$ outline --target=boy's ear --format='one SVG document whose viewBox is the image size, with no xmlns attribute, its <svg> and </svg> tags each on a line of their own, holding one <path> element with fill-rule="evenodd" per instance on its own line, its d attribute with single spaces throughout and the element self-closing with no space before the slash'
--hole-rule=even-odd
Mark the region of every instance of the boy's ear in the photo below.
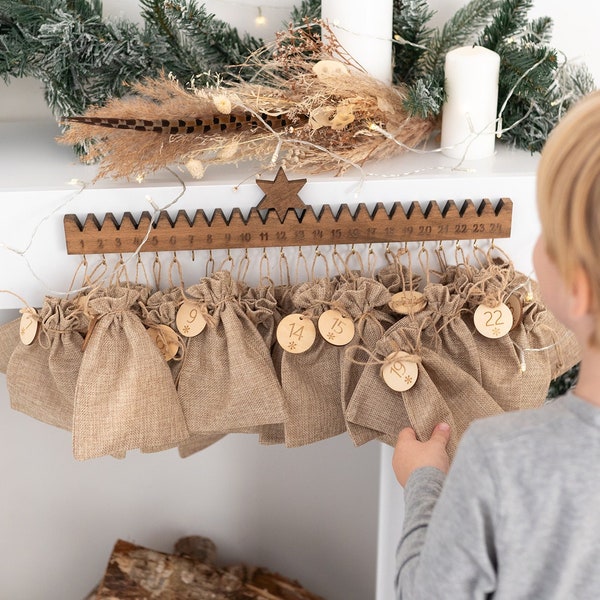
<svg viewBox="0 0 600 600">
<path fill-rule="evenodd" d="M 583 317 L 591 312 L 593 300 L 589 276 L 583 268 L 578 267 L 571 282 L 571 297 L 570 308 L 573 317 Z"/>
</svg>

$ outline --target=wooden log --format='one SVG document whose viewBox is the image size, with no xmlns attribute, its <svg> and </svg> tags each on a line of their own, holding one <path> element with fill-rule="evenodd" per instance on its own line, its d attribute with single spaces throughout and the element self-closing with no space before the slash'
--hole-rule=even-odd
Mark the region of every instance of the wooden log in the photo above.
<svg viewBox="0 0 600 600">
<path fill-rule="evenodd" d="M 118 540 L 111 555 L 106 572 L 95 596 L 96 600 L 147 600 L 159 598 L 163 600 L 324 600 L 307 591 L 298 583 L 264 569 L 250 569 L 243 567 L 220 568 L 189 556 L 157 552 L 122 540 Z"/>
</svg>

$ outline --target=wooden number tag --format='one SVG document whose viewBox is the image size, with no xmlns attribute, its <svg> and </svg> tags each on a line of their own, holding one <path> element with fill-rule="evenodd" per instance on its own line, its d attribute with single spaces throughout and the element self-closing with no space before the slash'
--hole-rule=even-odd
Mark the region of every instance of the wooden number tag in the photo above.
<svg viewBox="0 0 600 600">
<path fill-rule="evenodd" d="M 502 337 L 509 333 L 513 325 L 513 316 L 509 307 L 505 303 L 501 303 L 495 307 L 490 307 L 482 304 L 477 307 L 474 314 L 474 323 L 477 331 L 485 337 L 494 339 Z"/>
<path fill-rule="evenodd" d="M 176 318 L 176 325 L 179 332 L 184 336 L 190 338 L 199 335 L 205 328 L 207 324 L 197 305 L 191 302 L 185 301 L 178 310 Z"/>
<path fill-rule="evenodd" d="M 27 308 L 22 310 L 22 316 L 20 322 L 20 338 L 23 344 L 28 345 L 32 344 L 36 336 L 39 326 L 39 321 L 37 318 L 37 312 L 32 308 Z"/>
<path fill-rule="evenodd" d="M 425 297 L 421 292 L 408 290 L 406 291 L 395 293 L 392 297 L 388 305 L 393 312 L 404 315 L 408 315 L 417 313 L 425 309 L 427 305 L 427 301 Z"/>
<path fill-rule="evenodd" d="M 277 340 L 280 346 L 286 351 L 290 353 L 297 354 L 307 351 L 313 344 L 316 338 L 316 329 L 311 319 L 300 314 L 293 313 L 283 318 L 278 325 L 276 333 Z"/>
<path fill-rule="evenodd" d="M 355 330 L 354 324 L 351 318 L 345 316 L 337 310 L 332 309 L 324 312 L 318 319 L 318 325 L 319 331 L 324 339 L 331 344 L 338 346 L 343 346 L 349 343 L 354 338 Z"/>
<path fill-rule="evenodd" d="M 177 354 L 179 347 L 179 339 L 177 334 L 173 329 L 168 326 L 160 323 L 159 325 L 153 326 L 147 329 L 149 335 L 154 342 L 166 361 L 172 360 Z"/>
<path fill-rule="evenodd" d="M 407 391 L 415 385 L 418 377 L 418 366 L 416 362 L 405 360 L 402 359 L 410 356 L 404 351 L 398 351 L 392 353 L 386 357 L 384 365 L 382 369 L 382 375 L 385 382 L 392 390 L 402 392 Z"/>
<path fill-rule="evenodd" d="M 514 293 L 507 298 L 506 304 L 511 312 L 513 319 L 513 324 L 511 328 L 511 331 L 518 327 L 521 324 L 523 315 L 523 303 L 521 298 L 518 294 Z"/>
</svg>

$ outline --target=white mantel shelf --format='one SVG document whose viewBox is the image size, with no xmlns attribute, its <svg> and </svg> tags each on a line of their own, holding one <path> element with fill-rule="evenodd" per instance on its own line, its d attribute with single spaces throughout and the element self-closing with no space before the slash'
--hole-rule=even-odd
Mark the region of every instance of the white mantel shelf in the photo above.
<svg viewBox="0 0 600 600">
<path fill-rule="evenodd" d="M 37 227 L 37 234 L 26 255 L 34 271 L 51 290 L 65 290 L 79 259 L 66 256 L 61 215 L 113 212 L 119 218 L 125 210 L 137 214 L 151 209 L 149 198 L 159 207 L 167 206 L 181 191 L 181 185 L 172 174 L 166 171 L 153 175 L 141 183 L 104 179 L 93 182 L 98 168 L 81 164 L 70 147 L 61 145 L 54 141 L 60 129 L 54 121 L 0 122 L 0 242 L 19 250 L 24 249 Z M 538 157 L 498 144 L 496 155 L 488 160 L 465 162 L 456 170 L 457 162 L 434 151 L 426 154 L 408 153 L 388 160 L 366 165 L 362 174 L 353 168 L 340 178 L 329 174 L 307 175 L 308 181 L 300 194 L 304 201 L 315 206 L 364 203 L 371 206 L 378 202 L 387 203 L 454 199 L 458 200 L 520 196 L 519 201 L 527 206 L 525 213 L 517 206 L 513 219 L 513 239 L 529 239 L 532 235 L 519 231 L 519 222 L 526 226 L 535 218 L 533 191 L 534 175 Z M 209 167 L 203 180 L 193 180 L 185 171 L 177 171 L 187 185 L 186 193 L 170 210 L 173 214 L 182 209 L 192 212 L 200 207 L 209 212 L 218 206 L 227 212 L 236 206 L 244 211 L 257 204 L 263 193 L 254 181 L 259 166 L 244 164 L 237 166 Z M 0 288 L 15 291 L 33 305 L 38 305 L 46 290 L 31 274 L 27 265 L 21 257 L 0 247 Z M 0 308 L 20 308 L 23 304 L 13 296 L 0 293 Z M 79 180 L 88 184 L 82 193 L 77 194 L 71 180 Z M 288 178 L 307 177 L 304 173 L 287 172 Z M 262 171 L 261 178 L 273 178 L 274 172 Z"/>
</svg>

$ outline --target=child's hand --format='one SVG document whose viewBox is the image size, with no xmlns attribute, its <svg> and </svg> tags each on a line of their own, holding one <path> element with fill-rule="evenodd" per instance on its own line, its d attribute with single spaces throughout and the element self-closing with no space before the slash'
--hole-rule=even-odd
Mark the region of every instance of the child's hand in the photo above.
<svg viewBox="0 0 600 600">
<path fill-rule="evenodd" d="M 417 441 L 414 429 L 406 428 L 400 432 L 392 460 L 392 465 L 398 481 L 404 487 L 409 477 L 413 471 L 421 467 L 431 466 L 439 469 L 446 474 L 449 469 L 449 459 L 446 448 L 450 435 L 450 426 L 445 423 L 440 423 L 435 427 L 430 439 L 426 442 Z"/>
</svg>

